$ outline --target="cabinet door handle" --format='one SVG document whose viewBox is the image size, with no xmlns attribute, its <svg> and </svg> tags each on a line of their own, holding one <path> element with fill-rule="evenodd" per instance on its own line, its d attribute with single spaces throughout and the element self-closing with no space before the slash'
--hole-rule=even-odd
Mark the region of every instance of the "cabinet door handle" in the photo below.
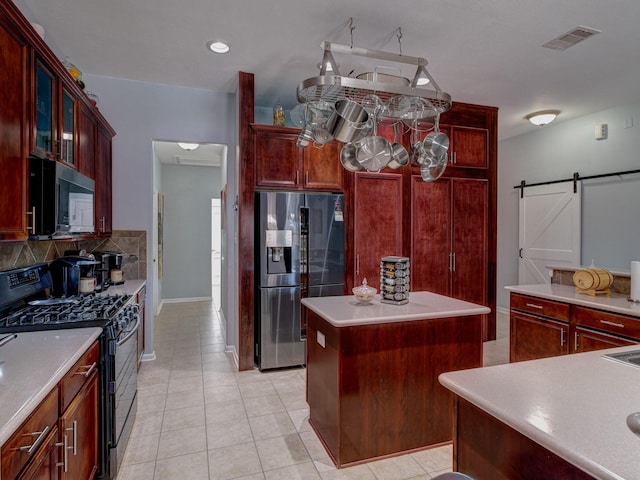
<svg viewBox="0 0 640 480">
<path fill-rule="evenodd" d="M 523 257 L 523 248 L 520 248 L 519 250 L 519 254 L 518 254 L 520 259 L 524 258 Z"/>
<path fill-rule="evenodd" d="M 356 276 L 359 275 L 360 260 L 359 255 L 356 255 Z"/>
<path fill-rule="evenodd" d="M 46 425 L 41 432 L 31 432 L 31 436 L 38 435 L 35 441 L 30 445 L 23 446 L 19 447 L 19 451 L 26 451 L 27 455 L 31 455 L 39 446 L 42 441 L 44 440 L 50 429 L 50 425 Z"/>
<path fill-rule="evenodd" d="M 578 332 L 575 332 L 574 335 L 574 351 L 578 351 L 579 345 L 579 336 Z"/>
<path fill-rule="evenodd" d="M 307 170 L 305 173 L 305 185 L 308 185 L 309 183 L 309 173 Z"/>
<path fill-rule="evenodd" d="M 616 327 L 623 328 L 626 326 L 623 324 L 618 323 L 610 321 L 604 320 L 600 320 L 600 323 L 603 324 Z"/>
<path fill-rule="evenodd" d="M 67 431 L 72 431 L 73 445 L 71 446 L 66 445 L 65 448 L 65 453 L 68 449 L 72 450 L 72 453 L 75 457 L 77 454 L 77 422 L 78 421 L 74 420 L 72 426 L 65 429 Z M 65 433 L 65 444 L 67 441 L 67 436 Z M 65 461 L 66 463 L 66 458 Z"/>
<path fill-rule="evenodd" d="M 455 272 L 456 270 L 456 255 L 454 252 L 452 255 L 452 272 Z"/>
<path fill-rule="evenodd" d="M 452 152 L 452 163 L 455 164 L 457 163 L 457 156 L 456 152 Z"/>
<path fill-rule="evenodd" d="M 565 345 L 565 330 L 563 329 L 561 329 L 560 332 L 561 333 L 560 344 L 561 347 Z"/>
<path fill-rule="evenodd" d="M 27 212 L 27 215 L 31 215 L 31 226 L 26 228 L 28 229 L 26 230 L 31 230 L 32 233 L 35 233 L 35 227 L 36 217 L 35 210 L 35 206 L 33 206 L 30 212 Z"/>
<path fill-rule="evenodd" d="M 91 372 L 97 368 L 97 362 L 95 362 L 91 365 L 85 365 L 80 367 L 80 369 L 86 368 L 88 370 L 84 371 L 78 371 L 73 374 L 76 375 L 82 375 L 86 378 L 90 377 Z"/>
<path fill-rule="evenodd" d="M 534 308 L 542 310 L 544 309 L 544 307 L 540 305 L 529 303 L 527 303 L 526 306 L 533 308 Z"/>
<path fill-rule="evenodd" d="M 450 253 L 449 254 L 449 271 L 451 272 L 453 268 L 452 265 L 452 255 L 454 254 Z"/>
<path fill-rule="evenodd" d="M 296 171 L 295 184 L 296 185 L 300 184 L 299 183 L 299 171 Z"/>
</svg>

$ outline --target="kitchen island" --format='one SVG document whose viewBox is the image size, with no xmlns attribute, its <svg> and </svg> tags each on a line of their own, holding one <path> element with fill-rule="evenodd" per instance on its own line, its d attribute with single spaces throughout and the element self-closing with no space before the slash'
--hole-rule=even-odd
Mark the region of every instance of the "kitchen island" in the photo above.
<svg viewBox="0 0 640 480">
<path fill-rule="evenodd" d="M 516 478 L 523 479 L 583 479 L 622 480 L 640 479 L 640 439 L 626 427 L 626 416 L 640 410 L 640 368 L 618 362 L 602 356 L 614 352 L 640 350 L 638 345 L 521 362 L 443 374 L 439 381 L 456 394 L 456 430 L 454 442 L 454 469 L 478 479 L 490 478 L 496 480 Z"/>
<path fill-rule="evenodd" d="M 452 441 L 453 395 L 439 384 L 437 378 L 443 372 L 482 366 L 482 343 L 481 320 L 491 310 L 486 307 L 427 292 L 411 292 L 408 305 L 382 304 L 377 294 L 371 304 L 359 304 L 353 296 L 306 298 L 302 302 L 307 324 L 307 399 L 310 409 L 310 422 L 335 464 L 339 467 L 438 445 Z"/>
</svg>

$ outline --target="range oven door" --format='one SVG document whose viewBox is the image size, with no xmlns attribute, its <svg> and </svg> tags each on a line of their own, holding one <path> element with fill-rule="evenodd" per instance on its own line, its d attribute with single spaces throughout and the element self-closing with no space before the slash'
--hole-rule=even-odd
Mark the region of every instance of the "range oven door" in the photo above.
<svg viewBox="0 0 640 480">
<path fill-rule="evenodd" d="M 112 382 L 114 392 L 111 396 L 111 410 L 112 428 L 110 434 L 110 449 L 109 454 L 110 478 L 115 478 L 122 462 L 134 422 L 137 409 L 137 339 L 136 332 L 139 326 L 140 318 L 138 317 L 134 327 L 121 339 L 116 344 L 115 353 L 112 357 L 114 376 Z"/>
</svg>

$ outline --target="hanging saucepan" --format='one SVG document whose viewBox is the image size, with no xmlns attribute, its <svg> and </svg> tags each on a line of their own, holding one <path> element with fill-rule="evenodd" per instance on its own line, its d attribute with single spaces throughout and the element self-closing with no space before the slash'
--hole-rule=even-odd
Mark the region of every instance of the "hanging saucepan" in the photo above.
<svg viewBox="0 0 640 480">
<path fill-rule="evenodd" d="M 316 101 L 307 104 L 306 115 L 306 126 L 310 127 L 311 136 L 312 136 L 315 144 L 323 145 L 332 141 L 334 138 L 330 130 L 331 126 L 330 122 L 335 109 L 333 104 L 325 101 Z"/>
<path fill-rule="evenodd" d="M 423 142 L 419 141 L 417 137 L 417 119 L 413 121 L 411 147 L 410 157 L 411 163 L 415 165 L 421 165 L 425 162 L 427 155 L 426 151 L 424 147 Z"/>
<path fill-rule="evenodd" d="M 438 157 L 446 153 L 449 146 L 449 137 L 444 133 L 439 131 L 439 114 L 436 118 L 434 126 L 434 130 L 427 135 L 424 140 L 423 143 L 425 150 L 428 154 Z"/>
<path fill-rule="evenodd" d="M 373 135 L 365 138 L 358 142 L 357 157 L 358 162 L 369 172 L 378 172 L 390 162 L 391 158 L 391 144 L 386 138 L 377 135 L 377 119 L 372 116 L 373 128 Z"/>
<path fill-rule="evenodd" d="M 425 162 L 421 165 L 420 169 L 422 178 L 425 182 L 431 182 L 436 180 L 441 177 L 445 170 L 447 165 L 447 157 L 446 152 L 442 155 L 438 156 L 427 155 Z"/>
<path fill-rule="evenodd" d="M 390 169 L 395 169 L 399 168 L 408 164 L 409 160 L 409 155 L 406 149 L 402 144 L 397 141 L 397 123 L 394 123 L 394 142 L 391 146 L 391 161 L 387 165 Z"/>
<path fill-rule="evenodd" d="M 357 161 L 357 147 L 352 143 L 346 143 L 342 148 L 340 156 L 341 163 L 345 169 L 351 172 L 356 172 L 363 169 L 362 165 Z"/>
<path fill-rule="evenodd" d="M 327 130 L 335 139 L 345 143 L 351 142 L 358 136 L 363 136 L 363 130 L 368 128 L 369 115 L 365 109 L 356 102 L 346 99 L 336 101 L 332 114 L 327 123 Z"/>
</svg>

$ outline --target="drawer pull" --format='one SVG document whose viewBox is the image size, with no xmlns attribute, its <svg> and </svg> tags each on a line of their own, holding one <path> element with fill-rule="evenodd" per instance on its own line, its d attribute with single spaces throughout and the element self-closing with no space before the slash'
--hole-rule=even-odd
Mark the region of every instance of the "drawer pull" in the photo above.
<svg viewBox="0 0 640 480">
<path fill-rule="evenodd" d="M 22 446 L 18 449 L 21 451 L 26 451 L 28 455 L 31 455 L 38 447 L 40 443 L 44 440 L 50 429 L 50 425 L 46 425 L 41 432 L 35 432 L 31 433 L 32 436 L 37 435 L 39 436 L 36 439 L 31 445 Z"/>
<path fill-rule="evenodd" d="M 86 378 L 88 378 L 93 370 L 95 370 L 97 366 L 97 362 L 94 362 L 91 366 L 86 365 L 79 368 L 87 368 L 87 370 L 83 372 L 82 371 L 78 371 L 73 374 L 76 375 L 82 375 Z"/>
<path fill-rule="evenodd" d="M 560 332 L 561 333 L 560 338 L 560 345 L 562 348 L 565 344 L 565 330 L 563 329 L 561 329 Z"/>
<path fill-rule="evenodd" d="M 545 308 L 543 306 L 530 303 L 527 303 L 526 306 L 533 308 L 539 309 L 542 310 Z"/>
<path fill-rule="evenodd" d="M 600 320 L 600 323 L 611 326 L 622 328 L 623 328 L 626 326 L 623 324 L 605 320 Z"/>
</svg>

